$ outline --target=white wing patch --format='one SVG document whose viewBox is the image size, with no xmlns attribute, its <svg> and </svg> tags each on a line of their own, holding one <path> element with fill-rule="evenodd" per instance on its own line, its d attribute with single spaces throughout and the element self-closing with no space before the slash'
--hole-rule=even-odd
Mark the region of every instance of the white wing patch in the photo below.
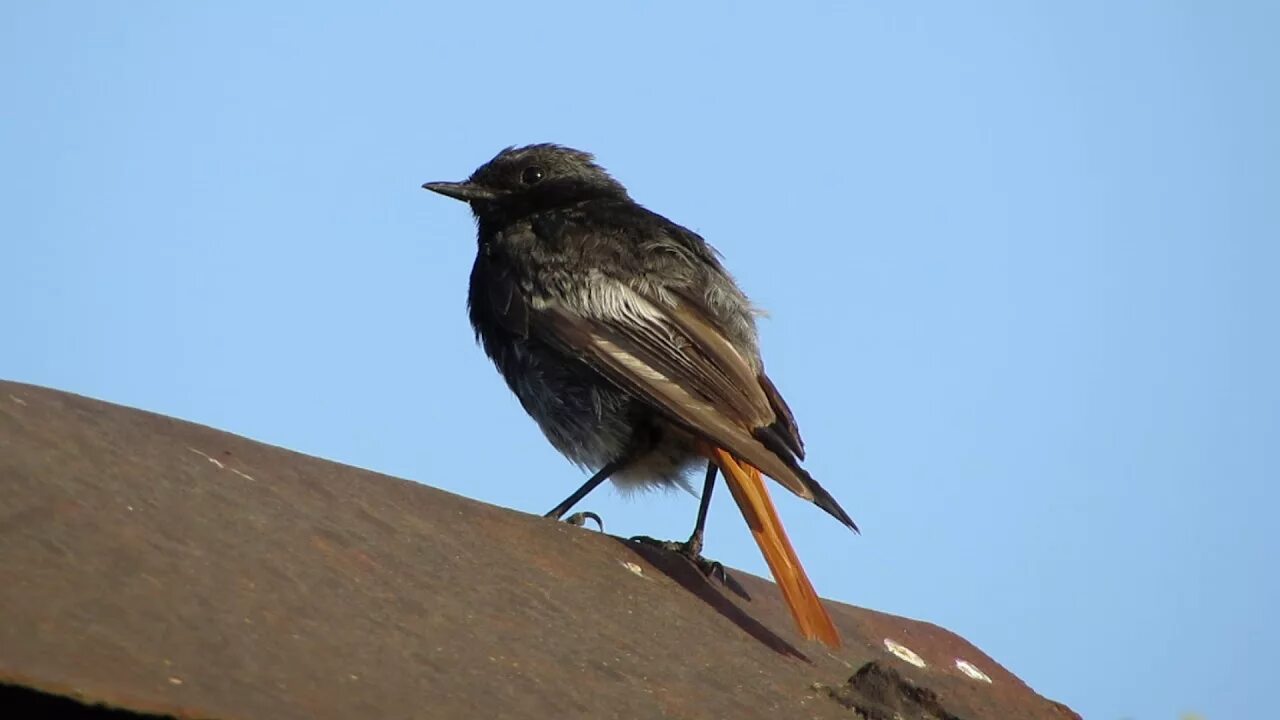
<svg viewBox="0 0 1280 720">
<path fill-rule="evenodd" d="M 644 379 L 655 382 L 670 383 L 670 379 L 647 363 L 641 360 L 631 353 L 621 348 L 612 341 L 593 335 L 593 337 L 600 349 L 615 359 L 625 367 Z"/>
<path fill-rule="evenodd" d="M 608 320 L 639 322 L 646 325 L 660 327 L 667 325 L 668 321 L 666 314 L 649 300 L 625 284 L 611 278 L 595 275 L 579 285 L 577 292 L 566 298 L 566 305 L 584 317 Z"/>
</svg>

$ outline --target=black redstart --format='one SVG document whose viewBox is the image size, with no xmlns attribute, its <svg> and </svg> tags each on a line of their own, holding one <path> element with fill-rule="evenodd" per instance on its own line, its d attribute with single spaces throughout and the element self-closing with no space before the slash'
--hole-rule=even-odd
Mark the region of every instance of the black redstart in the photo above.
<svg viewBox="0 0 1280 720">
<path fill-rule="evenodd" d="M 719 261 L 717 253 L 697 234 L 642 207 L 587 153 L 547 143 L 504 150 L 462 182 L 430 182 L 422 187 L 469 203 L 478 223 L 478 252 L 470 277 L 469 316 L 479 341 L 527 412 L 560 452 L 595 475 L 547 515 L 558 519 L 606 478 L 625 486 L 687 484 L 686 476 L 708 463 L 694 535 L 678 549 L 699 560 L 703 528 L 717 469 L 721 471 L 803 635 L 837 647 L 840 638 L 792 548 L 761 478 L 761 471 L 800 497 L 810 500 L 856 532 L 855 524 L 833 498 L 797 463 L 805 454 L 793 414 L 763 369 L 752 306 Z"/>
</svg>

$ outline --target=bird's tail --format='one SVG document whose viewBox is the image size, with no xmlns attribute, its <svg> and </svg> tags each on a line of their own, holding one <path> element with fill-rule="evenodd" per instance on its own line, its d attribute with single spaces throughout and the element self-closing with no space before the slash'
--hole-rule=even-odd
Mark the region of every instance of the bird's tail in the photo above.
<svg viewBox="0 0 1280 720">
<path fill-rule="evenodd" d="M 760 471 L 747 463 L 740 463 L 729 452 L 717 447 L 705 447 L 704 452 L 721 470 L 731 493 L 740 509 L 802 634 L 809 639 L 817 639 L 831 647 L 839 647 L 842 642 L 832 620 L 826 611 L 805 572 L 784 530 L 767 490 Z"/>
</svg>

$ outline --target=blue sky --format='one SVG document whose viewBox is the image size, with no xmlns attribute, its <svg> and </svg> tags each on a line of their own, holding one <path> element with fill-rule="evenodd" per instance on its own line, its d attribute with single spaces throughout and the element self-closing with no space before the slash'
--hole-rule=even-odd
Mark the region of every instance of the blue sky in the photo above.
<svg viewBox="0 0 1280 720">
<path fill-rule="evenodd" d="M 465 207 L 418 189 L 423 180 L 460 179 L 505 145 L 554 140 L 593 151 L 642 203 L 702 233 L 720 249 L 745 289 L 773 315 L 761 328 L 768 367 L 795 409 L 810 450 L 810 467 L 866 531 L 858 538 L 796 499 L 778 496 L 784 518 L 820 592 L 840 600 L 932 621 L 965 635 L 1043 693 L 1093 718 L 1264 717 L 1280 631 L 1274 519 L 1280 474 L 1280 289 L 1280 54 L 1274 3 L 1112 3 L 507 3 L 7 3 L 0 11 L 0 308 L 6 335 L 0 374 L 182 417 L 327 458 L 403 476 L 506 507 L 542 513 L 580 483 L 580 474 L 547 445 L 472 342 L 463 304 L 475 239 Z M 685 537 L 697 502 L 681 493 L 622 498 L 609 489 L 588 500 L 614 533 Z M 712 508 L 707 554 L 762 575 L 768 571 L 724 496 Z"/>
</svg>

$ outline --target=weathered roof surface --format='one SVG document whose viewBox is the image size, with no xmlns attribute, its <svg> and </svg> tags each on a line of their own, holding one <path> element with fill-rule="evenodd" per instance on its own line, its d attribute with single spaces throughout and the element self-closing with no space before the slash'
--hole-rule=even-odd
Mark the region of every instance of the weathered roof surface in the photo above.
<svg viewBox="0 0 1280 720">
<path fill-rule="evenodd" d="M 967 641 L 934 625 L 831 602 L 846 647 L 835 653 L 799 639 L 773 585 L 736 571 L 754 600 L 746 603 L 709 583 L 681 559 L 595 532 L 480 503 L 422 485 L 290 452 L 198 425 L 48 389 L 0 381 L 0 682 L 139 711 L 189 717 L 254 718 L 850 718 L 850 706 L 871 717 L 1066 719 L 1076 714 L 1040 696 Z M 886 651 L 886 638 L 912 650 L 926 663 L 920 669 Z M 985 674 L 989 682 L 965 674 L 956 659 Z"/>
</svg>

